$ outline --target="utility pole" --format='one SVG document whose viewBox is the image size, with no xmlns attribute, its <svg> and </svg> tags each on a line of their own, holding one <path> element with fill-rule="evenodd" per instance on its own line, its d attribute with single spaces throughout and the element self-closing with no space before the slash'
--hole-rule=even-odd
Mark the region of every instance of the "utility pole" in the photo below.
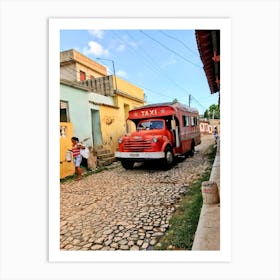
<svg viewBox="0 0 280 280">
<path fill-rule="evenodd" d="M 99 60 L 103 60 L 107 61 L 105 60 L 110 61 L 112 62 L 113 70 L 114 77 L 116 90 L 117 92 L 117 82 L 115 70 L 114 61 L 110 59 L 99 58 L 99 57 L 95 59 Z"/>
<path fill-rule="evenodd" d="M 191 100 L 191 95 L 189 93 L 189 106 L 190 108 Z"/>
</svg>

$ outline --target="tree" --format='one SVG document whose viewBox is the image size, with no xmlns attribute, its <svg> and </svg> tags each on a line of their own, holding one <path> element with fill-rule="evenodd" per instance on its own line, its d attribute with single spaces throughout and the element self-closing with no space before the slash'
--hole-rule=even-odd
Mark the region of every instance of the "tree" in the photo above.
<svg viewBox="0 0 280 280">
<path fill-rule="evenodd" d="M 204 117 L 207 118 L 216 119 L 220 119 L 220 111 L 218 105 L 214 104 L 210 105 L 209 109 L 206 110 L 204 114 Z"/>
<path fill-rule="evenodd" d="M 208 108 L 204 113 L 204 118 L 208 118 L 209 117 L 209 113 Z"/>
</svg>

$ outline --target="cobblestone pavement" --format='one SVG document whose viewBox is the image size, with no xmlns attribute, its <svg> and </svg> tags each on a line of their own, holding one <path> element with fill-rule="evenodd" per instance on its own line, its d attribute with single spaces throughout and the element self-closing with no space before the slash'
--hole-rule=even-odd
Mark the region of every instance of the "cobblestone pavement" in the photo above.
<svg viewBox="0 0 280 280">
<path fill-rule="evenodd" d="M 61 184 L 60 211 L 60 249 L 65 250 L 150 250 L 167 229 L 169 220 L 176 208 L 176 204 L 187 189 L 189 184 L 203 173 L 209 166 L 205 152 L 214 141 L 213 135 L 202 137 L 202 143 L 196 149 L 194 157 L 178 160 L 174 167 L 168 171 L 163 171 L 156 167 L 137 164 L 133 170 L 125 170 L 119 163 L 115 163 L 115 168 L 88 176 L 79 181 L 68 181 Z"/>
</svg>

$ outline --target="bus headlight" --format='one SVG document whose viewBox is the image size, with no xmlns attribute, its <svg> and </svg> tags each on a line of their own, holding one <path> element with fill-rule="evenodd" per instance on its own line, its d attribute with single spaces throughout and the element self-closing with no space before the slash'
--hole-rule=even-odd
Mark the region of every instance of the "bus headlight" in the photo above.
<svg viewBox="0 0 280 280">
<path fill-rule="evenodd" d="M 119 137 L 118 142 L 120 145 L 123 141 L 123 139 L 121 138 L 120 139 Z"/>
<path fill-rule="evenodd" d="M 152 139 L 152 140 L 155 144 L 158 140 L 157 137 L 154 136 Z"/>
</svg>

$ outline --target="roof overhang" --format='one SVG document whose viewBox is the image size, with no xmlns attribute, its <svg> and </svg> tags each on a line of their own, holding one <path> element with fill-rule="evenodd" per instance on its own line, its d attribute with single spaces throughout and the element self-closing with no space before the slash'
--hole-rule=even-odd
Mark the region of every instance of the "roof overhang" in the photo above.
<svg viewBox="0 0 280 280">
<path fill-rule="evenodd" d="M 220 91 L 220 30 L 196 30 L 195 32 L 198 48 L 203 65 L 204 70 L 206 75 L 210 90 L 211 94 L 215 93 Z"/>
</svg>

